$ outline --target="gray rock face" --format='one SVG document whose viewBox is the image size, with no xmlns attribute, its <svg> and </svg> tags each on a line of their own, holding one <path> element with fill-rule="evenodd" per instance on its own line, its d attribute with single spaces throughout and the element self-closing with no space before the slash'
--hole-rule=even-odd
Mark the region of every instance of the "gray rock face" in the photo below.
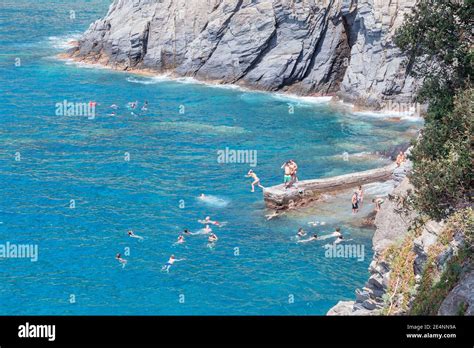
<svg viewBox="0 0 474 348">
<path fill-rule="evenodd" d="M 408 77 L 402 65 L 403 58 L 393 43 L 394 30 L 402 23 L 403 14 L 409 11 L 414 2 L 407 0 L 393 0 L 388 3 L 371 0 L 309 0 L 305 1 L 277 0 L 114 0 L 104 18 L 93 23 L 80 40 L 77 48 L 71 54 L 79 59 L 87 59 L 124 69 L 135 68 L 144 68 L 159 72 L 170 72 L 178 76 L 189 76 L 221 83 L 233 83 L 264 90 L 281 90 L 299 94 L 338 94 L 345 99 L 368 105 L 382 107 L 386 99 L 409 102 L 416 87 L 412 78 Z"/>
<path fill-rule="evenodd" d="M 375 222 L 377 229 L 373 237 L 373 247 L 375 252 L 380 253 L 395 242 L 400 241 L 404 238 L 412 221 L 416 218 L 414 213 L 409 216 L 404 216 L 394 213 L 394 209 L 397 209 L 397 202 L 386 199 L 383 204 L 375 219 Z M 407 190 L 413 190 L 413 186 L 409 182 L 408 178 L 404 178 L 399 186 L 391 193 L 395 196 L 398 195 L 402 196 L 406 194 Z"/>
<path fill-rule="evenodd" d="M 438 312 L 438 315 L 459 315 L 461 311 L 465 315 L 474 315 L 474 271 L 472 271 L 465 275 L 459 282 L 451 291 L 442 303 Z"/>
</svg>

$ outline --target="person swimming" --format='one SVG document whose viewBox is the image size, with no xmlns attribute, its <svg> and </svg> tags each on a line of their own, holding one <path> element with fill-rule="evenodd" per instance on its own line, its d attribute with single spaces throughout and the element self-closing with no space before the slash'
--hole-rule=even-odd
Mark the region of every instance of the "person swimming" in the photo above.
<svg viewBox="0 0 474 348">
<path fill-rule="evenodd" d="M 130 231 L 129 229 L 128 234 L 129 237 L 138 239 L 143 240 L 144 238 L 138 235 L 134 234 L 134 233 L 131 229 Z"/>
<path fill-rule="evenodd" d="M 334 244 L 338 244 L 344 241 L 344 237 L 341 235 L 339 235 L 334 242 Z"/>
<path fill-rule="evenodd" d="M 338 237 L 342 236 L 342 232 L 341 234 L 340 229 L 338 226 L 333 233 L 330 235 L 334 237 Z"/>
<path fill-rule="evenodd" d="M 122 266 L 123 269 L 127 263 L 127 260 L 126 260 L 122 258 L 120 253 L 117 253 L 115 258 L 117 259 Z"/>
<path fill-rule="evenodd" d="M 261 184 L 259 179 L 255 172 L 252 171 L 254 170 L 249 170 L 249 171 L 246 176 L 251 178 L 254 180 L 251 184 L 251 192 L 255 192 L 255 185 L 256 185 L 262 189 L 264 188 Z"/>
<path fill-rule="evenodd" d="M 143 111 L 147 111 L 148 109 L 148 102 L 146 101 L 145 100 L 144 104 L 141 109 Z"/>
<path fill-rule="evenodd" d="M 185 239 L 184 236 L 180 235 L 178 238 L 176 243 L 179 244 L 181 244 L 185 243 Z"/>
<path fill-rule="evenodd" d="M 219 197 L 211 195 L 206 195 L 203 193 L 202 192 L 200 196 L 198 196 L 198 199 L 205 203 L 214 207 L 222 208 L 228 205 L 229 201 Z"/>
<path fill-rule="evenodd" d="M 214 225 L 220 227 L 224 224 L 217 221 L 211 220 L 210 216 L 205 216 L 207 217 L 203 220 L 198 220 L 199 223 L 204 224 L 209 224 Z"/>
<path fill-rule="evenodd" d="M 138 103 L 138 101 L 134 101 L 136 102 L 129 102 L 127 106 L 131 109 L 135 109 L 137 107 Z"/>
<path fill-rule="evenodd" d="M 298 237 L 303 237 L 307 235 L 306 230 L 305 232 L 303 228 L 299 228 L 297 234 Z"/>
<path fill-rule="evenodd" d="M 214 243 L 218 241 L 218 239 L 217 235 L 216 235 L 213 233 L 211 233 L 208 238 L 208 242 L 210 243 Z"/>
<path fill-rule="evenodd" d="M 318 240 L 318 238 L 317 234 L 314 234 L 314 235 L 307 239 L 303 240 L 298 240 L 297 243 L 305 243 L 313 241 Z"/>
<path fill-rule="evenodd" d="M 182 261 L 186 259 L 176 259 L 174 255 L 171 255 L 167 263 L 162 267 L 162 271 L 165 271 L 169 273 L 170 267 L 176 262 Z"/>
</svg>

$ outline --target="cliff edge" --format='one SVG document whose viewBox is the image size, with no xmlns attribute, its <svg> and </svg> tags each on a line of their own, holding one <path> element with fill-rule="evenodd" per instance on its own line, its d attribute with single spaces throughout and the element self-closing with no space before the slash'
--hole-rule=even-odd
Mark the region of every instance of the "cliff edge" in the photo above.
<svg viewBox="0 0 474 348">
<path fill-rule="evenodd" d="M 73 58 L 107 65 L 119 69 L 146 69 L 161 73 L 170 73 L 176 76 L 190 76 L 198 79 L 220 83 L 231 83 L 262 90 L 287 92 L 304 95 L 338 95 L 346 101 L 381 109 L 388 99 L 410 103 L 416 86 L 413 78 L 408 76 L 407 69 L 402 63 L 404 58 L 392 40 L 395 31 L 402 23 L 404 14 L 410 10 L 414 2 L 407 0 L 393 0 L 389 2 L 370 0 L 314 0 L 297 2 L 292 0 L 114 0 L 105 17 L 93 23 L 78 42 L 78 46 L 69 52 Z"/>
</svg>

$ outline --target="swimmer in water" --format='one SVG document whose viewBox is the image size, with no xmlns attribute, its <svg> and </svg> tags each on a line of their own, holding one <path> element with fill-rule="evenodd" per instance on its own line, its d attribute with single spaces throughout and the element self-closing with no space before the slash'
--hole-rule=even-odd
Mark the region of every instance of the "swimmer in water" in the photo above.
<svg viewBox="0 0 474 348">
<path fill-rule="evenodd" d="M 145 100 L 144 104 L 141 109 L 143 111 L 147 111 L 148 109 L 148 102 L 146 101 Z"/>
<path fill-rule="evenodd" d="M 256 174 L 253 170 L 249 170 L 249 171 L 246 176 L 251 178 L 254 180 L 251 184 L 251 192 L 255 192 L 255 185 L 263 189 L 264 187 L 261 185 L 260 180 Z"/>
<path fill-rule="evenodd" d="M 162 271 L 165 271 L 169 273 L 169 270 L 172 265 L 176 262 L 182 261 L 186 259 L 176 259 L 174 255 L 171 255 L 167 263 L 162 267 Z"/>
<path fill-rule="evenodd" d="M 208 238 L 208 242 L 211 243 L 216 243 L 214 242 L 218 241 L 218 239 L 217 235 L 216 235 L 213 233 L 211 233 Z"/>
<path fill-rule="evenodd" d="M 176 243 L 178 244 L 182 244 L 186 242 L 185 241 L 184 236 L 180 235 L 178 238 Z"/>
<path fill-rule="evenodd" d="M 207 198 L 204 193 L 201 193 L 200 197 L 199 195 L 199 199 L 203 200 Z"/>
<path fill-rule="evenodd" d="M 117 253 L 115 258 L 117 259 L 122 266 L 123 269 L 127 263 L 127 260 L 126 260 L 122 258 L 121 259 L 121 254 L 119 253 Z"/>
<path fill-rule="evenodd" d="M 297 243 L 305 243 L 317 240 L 318 238 L 317 234 L 314 234 L 313 236 L 307 239 L 303 240 L 298 240 Z"/>
<path fill-rule="evenodd" d="M 338 226 L 333 233 L 330 235 L 333 237 L 342 237 L 342 232 L 341 234 L 340 229 Z"/>
<path fill-rule="evenodd" d="M 221 226 L 221 223 L 217 222 L 219 221 L 214 221 L 208 216 L 203 220 L 198 220 L 199 223 L 206 224 L 211 224 L 217 226 Z"/>
<path fill-rule="evenodd" d="M 141 240 L 143 240 L 143 237 L 140 236 L 135 234 L 134 233 L 132 230 L 129 230 L 128 233 L 129 237 L 134 238 Z"/>
<path fill-rule="evenodd" d="M 339 235 L 334 242 L 334 244 L 338 244 L 342 242 L 343 240 L 344 242 L 344 237 L 341 235 Z"/>
<path fill-rule="evenodd" d="M 297 234 L 297 236 L 301 238 L 302 237 L 306 236 L 307 235 L 306 230 L 305 232 L 303 228 L 299 228 Z"/>
</svg>

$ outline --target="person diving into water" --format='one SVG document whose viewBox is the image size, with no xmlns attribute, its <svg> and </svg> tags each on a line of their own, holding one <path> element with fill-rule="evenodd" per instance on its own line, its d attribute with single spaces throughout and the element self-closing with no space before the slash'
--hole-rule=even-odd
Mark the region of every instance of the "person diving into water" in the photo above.
<svg viewBox="0 0 474 348">
<path fill-rule="evenodd" d="M 246 176 L 251 178 L 254 180 L 251 184 L 251 192 L 255 192 L 255 185 L 256 185 L 262 189 L 264 188 L 261 184 L 259 179 L 255 172 L 252 171 L 254 170 L 249 170 L 249 171 Z"/>
</svg>

